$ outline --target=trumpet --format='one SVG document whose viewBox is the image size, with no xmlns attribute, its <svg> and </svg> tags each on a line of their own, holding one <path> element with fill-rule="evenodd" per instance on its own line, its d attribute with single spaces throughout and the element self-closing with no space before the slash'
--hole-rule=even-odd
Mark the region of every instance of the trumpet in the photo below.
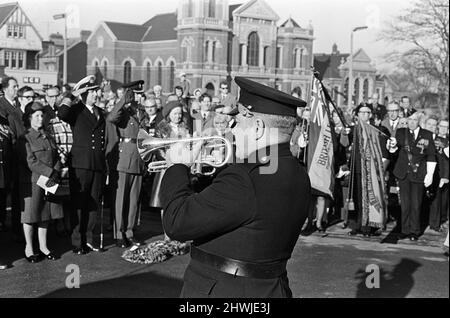
<svg viewBox="0 0 450 318">
<path fill-rule="evenodd" d="M 138 134 L 137 143 L 138 150 L 141 157 L 144 162 L 148 162 L 148 172 L 160 172 L 165 171 L 168 167 L 167 161 L 156 161 L 150 162 L 153 154 L 159 150 L 165 150 L 174 144 L 179 143 L 188 143 L 203 142 L 199 157 L 192 163 L 194 167 L 208 166 L 213 168 L 212 170 L 207 172 L 197 171 L 195 172 L 206 176 L 214 174 L 217 168 L 225 166 L 229 161 L 231 157 L 233 149 L 231 143 L 225 138 L 218 136 L 188 138 L 176 139 L 165 139 L 153 137 L 146 133 L 145 130 L 141 129 Z"/>
</svg>

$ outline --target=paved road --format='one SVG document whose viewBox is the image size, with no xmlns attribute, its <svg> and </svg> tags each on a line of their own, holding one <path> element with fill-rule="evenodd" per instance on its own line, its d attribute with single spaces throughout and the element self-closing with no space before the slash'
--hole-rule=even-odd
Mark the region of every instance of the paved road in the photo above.
<svg viewBox="0 0 450 318">
<path fill-rule="evenodd" d="M 350 239 L 337 230 L 332 228 L 327 238 L 316 234 L 306 237 L 300 237 L 288 266 L 289 277 L 294 297 L 444 297 L 449 298 L 449 273 L 448 258 L 444 256 L 439 244 L 420 245 L 398 242 L 397 244 L 381 243 L 382 239 L 365 240 L 361 239 Z M 37 264 L 29 264 L 22 256 L 22 246 L 8 241 L 8 234 L 0 233 L 0 249 L 12 263 L 13 267 L 5 271 L 0 271 L 0 297 L 177 297 L 181 289 L 183 272 L 189 261 L 189 255 L 175 257 L 163 263 L 148 265 L 131 264 L 121 259 L 122 250 L 112 245 L 111 234 L 107 235 L 108 250 L 103 253 L 93 253 L 81 256 L 75 255 L 70 251 L 70 240 L 61 238 L 53 245 L 62 258 L 56 261 L 43 261 Z M 160 222 L 156 213 L 149 213 L 144 218 L 139 234 L 149 242 L 162 238 Z M 380 289 L 366 289 L 366 267 L 371 264 L 378 265 L 380 274 Z M 65 285 L 68 274 L 66 270 L 72 263 L 80 267 L 81 285 L 79 289 L 67 289 Z"/>
</svg>

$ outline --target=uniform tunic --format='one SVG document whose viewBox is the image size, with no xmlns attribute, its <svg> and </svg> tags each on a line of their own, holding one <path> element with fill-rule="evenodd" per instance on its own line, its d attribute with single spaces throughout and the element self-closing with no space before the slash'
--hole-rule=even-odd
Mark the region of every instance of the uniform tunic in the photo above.
<svg viewBox="0 0 450 318">
<path fill-rule="evenodd" d="M 306 171 L 290 153 L 289 143 L 279 145 L 277 155 L 262 157 L 254 163 L 234 164 L 221 171 L 210 186 L 199 193 L 194 193 L 189 184 L 189 169 L 183 165 L 174 165 L 166 171 L 162 183 L 162 201 L 164 210 L 163 225 L 169 237 L 181 241 L 193 240 L 193 245 L 205 252 L 225 258 L 260 264 L 286 261 L 290 258 L 302 226 L 307 216 L 311 193 L 310 181 Z M 186 270 L 182 297 L 292 297 L 286 272 L 275 278 L 256 278 L 232 275 L 221 271 L 213 266 L 199 262 L 193 259 Z"/>
</svg>

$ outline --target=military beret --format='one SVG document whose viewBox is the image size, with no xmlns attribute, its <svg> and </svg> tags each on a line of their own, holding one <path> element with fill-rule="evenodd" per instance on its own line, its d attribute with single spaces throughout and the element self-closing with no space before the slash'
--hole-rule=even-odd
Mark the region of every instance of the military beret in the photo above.
<svg viewBox="0 0 450 318">
<path fill-rule="evenodd" d="M 145 82 L 143 80 L 140 80 L 132 82 L 125 84 L 121 86 L 126 89 L 130 89 L 134 91 L 136 93 L 143 93 L 144 91 L 144 90 L 143 86 Z"/>
<path fill-rule="evenodd" d="M 239 102 L 252 112 L 275 115 L 296 117 L 296 109 L 299 107 L 306 107 L 306 102 L 278 90 L 250 80 L 242 77 L 236 77 L 235 80 L 236 84 L 240 87 L 240 95 Z M 229 114 L 234 116 L 238 111 L 238 107 Z"/>
<path fill-rule="evenodd" d="M 162 112 L 164 118 L 168 118 L 166 117 L 169 116 L 170 113 L 174 108 L 181 107 L 182 109 L 183 105 L 178 101 L 171 101 L 164 105 Z"/>
</svg>

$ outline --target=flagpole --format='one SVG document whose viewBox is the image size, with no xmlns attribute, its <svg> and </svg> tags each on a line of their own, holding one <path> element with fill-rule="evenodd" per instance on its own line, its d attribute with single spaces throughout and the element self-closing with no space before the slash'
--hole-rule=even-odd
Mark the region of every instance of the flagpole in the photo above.
<svg viewBox="0 0 450 318">
<path fill-rule="evenodd" d="M 318 76 L 320 73 L 313 68 L 315 67 L 311 67 L 312 69 L 313 76 L 318 80 L 321 85 L 323 91 L 326 99 L 327 99 L 327 101 L 331 103 L 344 127 L 344 128 L 348 128 L 350 127 L 348 123 L 347 123 L 345 119 L 341 114 L 338 108 L 334 103 L 331 98 L 326 88 L 323 83 Z"/>
</svg>

